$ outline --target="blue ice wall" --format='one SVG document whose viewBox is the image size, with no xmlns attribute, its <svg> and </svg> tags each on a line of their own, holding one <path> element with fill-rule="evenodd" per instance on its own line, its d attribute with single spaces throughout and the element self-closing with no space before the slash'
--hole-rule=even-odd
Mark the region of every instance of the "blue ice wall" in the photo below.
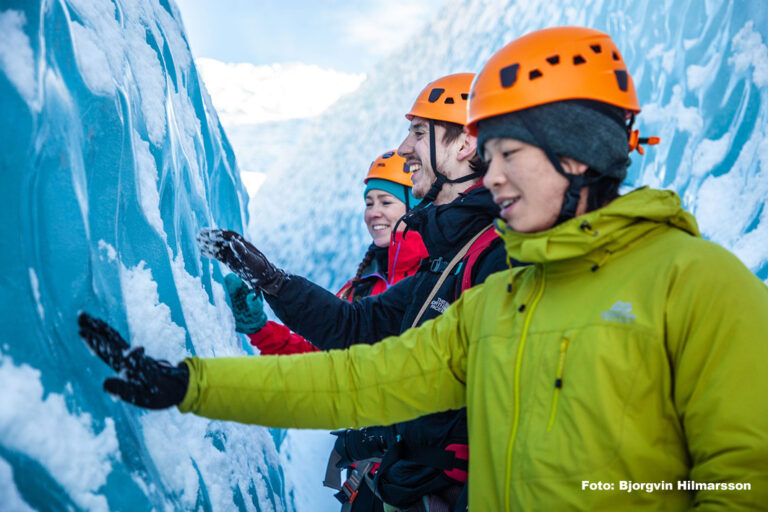
<svg viewBox="0 0 768 512">
<path fill-rule="evenodd" d="M 0 510 L 285 510 L 284 483 L 273 438 L 266 429 L 204 420 L 171 412 L 149 414 L 110 399 L 100 388 L 108 370 L 77 337 L 76 313 L 83 309 L 108 320 L 137 345 L 146 345 L 149 353 L 175 362 L 187 355 L 234 355 L 247 353 L 234 331 L 218 267 L 200 258 L 193 238 L 201 226 L 215 225 L 243 229 L 247 199 L 231 149 L 194 66 L 176 7 L 166 0 L 3 0 L 0 4 L 0 366 Z"/>
<path fill-rule="evenodd" d="M 644 135 L 660 135 L 662 144 L 647 149 L 645 157 L 635 153 L 627 185 L 672 188 L 681 194 L 686 208 L 696 215 L 704 235 L 736 253 L 761 279 L 768 280 L 768 49 L 768 3 L 764 0 L 460 0 L 449 2 L 421 32 L 405 41 L 401 50 L 372 66 L 363 85 L 312 122 L 314 127 L 293 137 L 284 151 L 290 156 L 276 163 L 253 202 L 249 233 L 274 260 L 335 290 L 353 273 L 371 240 L 363 224 L 362 181 L 371 161 L 381 152 L 397 147 L 407 132 L 405 115 L 419 91 L 432 79 L 454 72 L 478 72 L 487 58 L 511 40 L 535 29 L 562 25 L 583 25 L 606 31 L 615 39 L 633 75 L 643 110 L 636 124 Z"/>
</svg>

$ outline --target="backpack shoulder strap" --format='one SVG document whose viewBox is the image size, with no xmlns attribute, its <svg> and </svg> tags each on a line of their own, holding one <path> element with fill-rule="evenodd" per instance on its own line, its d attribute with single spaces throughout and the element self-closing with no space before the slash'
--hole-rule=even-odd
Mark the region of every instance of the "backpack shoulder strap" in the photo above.
<svg viewBox="0 0 768 512">
<path fill-rule="evenodd" d="M 423 304 L 419 312 L 416 316 L 411 326 L 412 327 L 416 326 L 434 297 L 444 282 L 447 277 L 464 257 L 473 245 L 482 235 L 490 230 L 493 232 L 493 224 L 490 225 L 481 230 L 471 239 L 465 244 L 448 264 L 441 274 L 440 277 Z"/>
<path fill-rule="evenodd" d="M 472 287 L 475 283 L 472 282 L 472 269 L 478 258 L 499 236 L 495 229 L 491 229 L 493 224 L 483 231 L 481 235 L 469 249 L 466 256 L 461 285 L 461 292 Z"/>
</svg>

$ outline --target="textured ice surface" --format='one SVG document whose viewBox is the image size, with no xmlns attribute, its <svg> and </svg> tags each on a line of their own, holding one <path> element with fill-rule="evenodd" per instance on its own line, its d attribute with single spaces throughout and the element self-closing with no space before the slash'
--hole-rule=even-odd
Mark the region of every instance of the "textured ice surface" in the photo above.
<svg viewBox="0 0 768 512">
<path fill-rule="evenodd" d="M 105 318 L 154 356 L 175 360 L 188 355 L 232 355 L 248 353 L 234 332 L 218 266 L 201 259 L 193 238 L 202 225 L 244 230 L 246 199 L 233 153 L 194 66 L 175 6 L 166 0 L 2 0 L 0 16 L 0 310 L 0 510 L 334 510 L 338 507 L 320 483 L 331 438 L 320 432 L 277 431 L 207 420 L 175 412 L 145 413 L 107 398 L 99 384 L 108 372 L 76 335 L 75 316 L 82 309 Z M 403 115 L 426 82 L 449 72 L 477 71 L 485 59 L 512 38 L 534 29 L 561 24 L 586 24 L 613 34 L 637 83 L 643 111 L 638 124 L 644 134 L 662 136 L 662 144 L 634 157 L 629 183 L 676 189 L 699 219 L 704 235 L 734 251 L 764 282 L 768 279 L 768 6 L 763 0 L 667 0 L 652 2 L 621 0 L 465 0 L 450 3 L 399 52 L 375 64 L 360 88 L 319 117 L 235 131 L 241 167 L 270 174 L 252 205 L 247 236 L 279 264 L 335 289 L 351 275 L 370 240 L 362 220 L 361 181 L 372 158 L 398 144 L 408 127 Z"/>
<path fill-rule="evenodd" d="M 232 152 L 194 66 L 175 6 L 163 0 L 78 0 L 40 3 L 10 0 L 0 6 L 0 164 L 0 264 L 2 269 L 0 298 L 0 510 L 273 510 L 290 509 L 273 435 L 265 428 L 210 421 L 172 411 L 150 414 L 115 401 L 100 390 L 108 370 L 77 336 L 76 313 L 82 309 L 109 320 L 134 344 L 146 346 L 148 354 L 175 362 L 191 354 L 208 356 L 249 354 L 236 334 L 221 282 L 221 268 L 200 256 L 194 238 L 200 227 L 221 225 L 243 230 L 247 199 Z"/>
</svg>

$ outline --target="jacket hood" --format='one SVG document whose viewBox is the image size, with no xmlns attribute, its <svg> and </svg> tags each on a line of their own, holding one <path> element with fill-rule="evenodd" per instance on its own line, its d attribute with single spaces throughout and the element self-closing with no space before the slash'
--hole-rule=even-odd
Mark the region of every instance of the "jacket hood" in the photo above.
<svg viewBox="0 0 768 512">
<path fill-rule="evenodd" d="M 614 253 L 621 250 L 650 231 L 664 225 L 679 229 L 695 236 L 701 236 L 695 218 L 689 213 L 683 210 L 679 196 L 673 191 L 641 188 L 616 199 L 604 207 L 572 219 L 548 230 L 536 233 L 519 233 L 512 230 L 501 220 L 497 220 L 496 227 L 504 241 L 508 256 L 519 261 L 530 263 L 543 263 L 584 258 L 600 266 Z"/>
<path fill-rule="evenodd" d="M 485 226 L 491 223 L 499 214 L 499 208 L 493 201 L 490 191 L 486 187 L 478 186 L 470 189 L 448 204 L 430 206 L 409 212 L 404 219 L 409 229 L 415 230 L 421 235 L 430 257 L 434 258 L 438 257 L 449 258 L 459 251 L 463 245 Z"/>
</svg>

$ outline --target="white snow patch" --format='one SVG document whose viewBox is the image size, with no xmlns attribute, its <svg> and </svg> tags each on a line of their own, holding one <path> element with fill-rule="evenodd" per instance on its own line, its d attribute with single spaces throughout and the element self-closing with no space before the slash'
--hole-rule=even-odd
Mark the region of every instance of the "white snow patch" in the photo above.
<svg viewBox="0 0 768 512">
<path fill-rule="evenodd" d="M 146 348 L 147 354 L 159 359 L 164 359 L 174 363 L 182 360 L 188 355 L 186 349 L 186 331 L 172 320 L 170 308 L 159 300 L 158 287 L 152 276 L 152 272 L 142 260 L 134 267 L 128 270 L 121 262 L 119 274 L 122 292 L 130 335 L 129 343 L 133 346 L 142 346 Z"/>
<path fill-rule="evenodd" d="M 168 106 L 168 119 L 172 126 L 176 128 L 174 132 L 177 136 L 177 147 L 173 149 L 178 153 L 180 160 L 184 160 L 188 165 L 188 170 L 192 186 L 192 192 L 201 198 L 205 198 L 207 189 L 204 183 L 200 167 L 205 167 L 204 152 L 200 144 L 196 142 L 200 137 L 201 125 L 189 98 L 186 94 L 171 92 Z"/>
<path fill-rule="evenodd" d="M 686 51 L 691 49 L 694 45 L 698 43 L 699 39 L 684 39 L 683 42 L 683 47 Z"/>
<path fill-rule="evenodd" d="M 127 34 L 130 36 L 126 42 L 126 50 L 131 66 L 131 75 L 139 90 L 141 101 L 141 109 L 150 141 L 157 146 L 161 145 L 166 133 L 167 122 L 165 105 L 166 99 L 166 80 L 163 68 L 154 49 L 150 47 L 146 41 L 145 31 L 142 25 L 137 22 L 137 26 Z"/>
<path fill-rule="evenodd" d="M 742 146 L 738 156 L 729 173 L 716 177 L 708 175 L 695 195 L 695 212 L 702 231 L 707 237 L 736 253 L 749 268 L 756 270 L 768 257 L 765 240 L 768 229 L 768 211 L 765 206 L 768 195 L 768 136 L 763 129 L 756 129 L 751 136 Z M 757 227 L 748 233 L 745 232 L 762 207 L 762 216 L 758 221 Z"/>
<path fill-rule="evenodd" d="M 10 82 L 16 89 L 30 108 L 39 109 L 33 106 L 37 95 L 37 86 L 34 69 L 34 57 L 29 38 L 23 30 L 26 23 L 26 18 L 24 12 L 13 10 L 0 11 L 0 66 Z"/>
<path fill-rule="evenodd" d="M 96 94 L 113 94 L 115 89 L 113 78 L 108 59 L 98 33 L 91 29 L 85 27 L 79 23 L 73 22 L 71 26 L 76 58 L 80 72 L 88 88 Z"/>
<path fill-rule="evenodd" d="M 252 124 L 280 120 L 311 117 L 320 114 L 343 95 L 356 90 L 365 78 L 365 74 L 350 74 L 317 66 L 298 63 L 280 63 L 259 67 L 248 63 L 226 63 L 207 58 L 200 58 L 195 61 L 198 70 L 203 79 L 223 125 Z"/>
<path fill-rule="evenodd" d="M 179 498 L 184 509 L 193 509 L 196 502 L 199 485 L 198 469 L 202 476 L 213 510 L 228 510 L 232 508 L 232 486 L 240 487 L 248 510 L 255 510 L 248 497 L 247 487 L 253 482 L 261 510 L 274 510 L 269 501 L 269 492 L 261 474 L 266 474 L 268 465 L 274 467 L 279 460 L 270 436 L 265 428 L 226 422 L 213 421 L 191 415 L 181 415 L 174 411 L 163 411 L 156 414 L 143 415 L 140 420 L 146 447 L 164 480 Z M 214 446 L 212 436 L 218 439 L 219 447 Z"/>
<path fill-rule="evenodd" d="M 743 186 L 742 181 L 734 172 L 717 177 L 710 176 L 706 178 L 693 198 L 696 206 L 695 212 L 701 231 L 711 240 L 728 247 L 735 238 L 740 235 L 744 227 L 742 222 L 737 221 L 738 215 L 737 211 Z"/>
<path fill-rule="evenodd" d="M 738 238 L 732 248 L 735 255 L 750 269 L 755 272 L 765 264 L 768 260 L 768 255 L 765 250 L 768 245 L 768 211 L 764 211 L 756 228 Z"/>
<path fill-rule="evenodd" d="M 728 63 L 733 64 L 737 72 L 742 72 L 751 67 L 753 68 L 753 81 L 757 87 L 764 87 L 768 86 L 768 49 L 763 42 L 762 36 L 754 30 L 754 21 L 748 21 L 745 25 L 734 37 L 732 41 L 732 48 L 733 54 Z"/>
<path fill-rule="evenodd" d="M 667 73 L 671 73 L 674 69 L 674 61 L 676 53 L 675 49 L 664 51 L 665 45 L 660 43 L 653 46 L 646 54 L 646 58 L 649 59 L 661 58 L 661 65 L 663 70 Z"/>
<path fill-rule="evenodd" d="M 190 50 L 183 36 L 183 26 L 177 19 L 158 4 L 154 4 L 154 13 L 163 34 L 164 34 L 177 68 L 183 71 L 188 71 L 192 61 Z M 176 15 L 179 15 L 175 5 L 170 4 Z"/>
<path fill-rule="evenodd" d="M 42 305 L 41 301 L 41 297 L 39 289 L 39 281 L 37 277 L 36 273 L 32 267 L 28 268 L 29 273 L 30 283 L 32 287 L 33 296 L 34 296 L 38 313 L 38 315 L 42 321 L 45 317 L 45 311 Z"/>
<path fill-rule="evenodd" d="M 693 160 L 692 171 L 693 176 L 701 177 L 712 171 L 716 165 L 723 161 L 727 154 L 732 142 L 732 134 L 726 133 L 722 138 L 715 140 L 705 139 L 700 142 L 694 154 Z"/>
<path fill-rule="evenodd" d="M 704 122 L 697 108 L 684 106 L 683 101 L 683 91 L 680 84 L 673 86 L 673 93 L 668 104 L 664 106 L 654 103 L 649 104 L 643 108 L 642 114 L 644 122 L 649 123 L 659 123 L 665 125 L 671 124 L 681 131 L 687 131 L 692 134 L 697 134 L 703 129 Z"/>
<path fill-rule="evenodd" d="M 35 512 L 22 498 L 13 482 L 13 468 L 4 460 L 0 458 L 0 496 L 2 496 L 2 501 L 3 511 L 8 512 Z"/>
<path fill-rule="evenodd" d="M 193 276 L 186 272 L 181 253 L 171 261 L 171 269 L 192 343 L 195 348 L 196 355 L 203 357 L 245 355 L 240 342 L 234 330 L 234 320 L 229 307 L 218 307 L 210 303 L 208 296 L 203 287 L 201 279 Z M 216 282 L 214 291 L 218 285 L 221 304 L 225 305 L 223 288 Z"/>
<path fill-rule="evenodd" d="M 651 48 L 651 49 L 647 51 L 646 56 L 647 59 L 652 59 L 663 56 L 664 51 L 664 44 L 658 43 Z"/>
<path fill-rule="evenodd" d="M 716 77 L 715 72 L 720 61 L 720 54 L 716 54 L 710 58 L 708 62 L 704 65 L 690 65 L 686 70 L 687 85 L 689 90 L 695 90 L 701 88 L 708 83 L 712 82 Z M 671 73 L 671 70 L 667 71 Z"/>
<path fill-rule="evenodd" d="M 156 413 L 144 415 L 139 418 L 145 445 L 165 483 L 169 484 L 185 508 L 190 510 L 194 508 L 199 487 L 198 475 L 192 463 L 191 454 L 204 439 L 207 421 L 193 416 L 187 421 L 187 416 L 182 416 L 176 411 L 160 411 Z M 225 454 L 219 454 L 222 458 Z"/>
<path fill-rule="evenodd" d="M 122 24 L 118 23 L 115 14 L 115 6 L 111 1 L 71 0 L 69 3 L 83 23 L 72 23 L 76 62 L 87 85 L 95 94 L 113 94 L 115 86 L 128 89 L 138 88 L 139 105 L 150 140 L 154 145 L 160 145 L 166 133 L 165 102 L 165 74 L 155 51 L 146 41 L 147 27 L 155 27 L 155 13 L 149 6 L 128 3 L 121 5 Z M 161 38 L 158 43 L 161 47 L 163 43 Z M 156 36 L 161 35 L 153 30 Z"/>
<path fill-rule="evenodd" d="M 663 53 L 662 60 L 662 67 L 664 71 L 668 74 L 670 74 L 674 71 L 675 67 L 675 57 L 676 53 L 674 49 L 672 49 Z"/>
<path fill-rule="evenodd" d="M 98 249 L 106 254 L 108 261 L 113 262 L 117 262 L 117 252 L 114 247 L 106 242 L 101 238 L 98 243 Z"/>
<path fill-rule="evenodd" d="M 107 417 L 104 429 L 98 434 L 94 432 L 91 416 L 87 413 L 69 413 L 63 395 L 51 393 L 44 398 L 44 391 L 40 379 L 40 371 L 25 364 L 16 367 L 9 357 L 0 354 L 0 386 L 3 398 L 0 402 L 0 438 L 4 447 L 24 454 L 40 463 L 67 492 L 76 504 L 88 510 L 108 511 L 106 497 L 98 495 L 98 489 L 105 485 L 107 477 L 112 469 L 112 461 L 119 460 L 118 445 L 113 419 Z"/>
<path fill-rule="evenodd" d="M 134 129 L 133 133 L 134 151 L 136 166 L 137 187 L 141 208 L 148 222 L 162 238 L 163 240 L 167 240 L 167 236 L 165 232 L 160 212 L 160 203 L 159 194 L 157 186 L 158 180 L 158 173 L 155 160 L 150 151 L 148 142 L 142 140 L 140 135 Z"/>
</svg>

